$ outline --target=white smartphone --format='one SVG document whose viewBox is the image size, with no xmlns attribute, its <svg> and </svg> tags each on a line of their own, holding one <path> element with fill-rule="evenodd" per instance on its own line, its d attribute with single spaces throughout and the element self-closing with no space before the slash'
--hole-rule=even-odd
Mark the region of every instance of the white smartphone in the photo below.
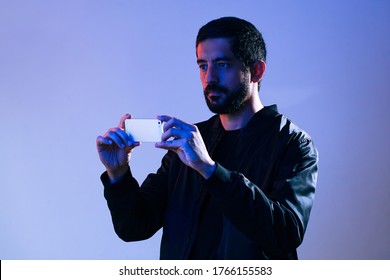
<svg viewBox="0 0 390 280">
<path fill-rule="evenodd" d="M 160 142 L 162 137 L 163 129 L 163 122 L 157 119 L 125 119 L 125 131 L 133 137 L 134 141 L 145 142 Z"/>
</svg>

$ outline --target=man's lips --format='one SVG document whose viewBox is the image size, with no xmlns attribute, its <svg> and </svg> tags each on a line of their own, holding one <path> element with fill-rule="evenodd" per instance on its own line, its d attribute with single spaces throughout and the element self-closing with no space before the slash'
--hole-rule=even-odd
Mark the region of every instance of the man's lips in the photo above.
<svg viewBox="0 0 390 280">
<path fill-rule="evenodd" d="M 213 85 L 208 85 L 204 90 L 206 98 L 211 102 L 217 102 L 221 97 L 226 95 L 227 90 L 221 86 Z"/>
<path fill-rule="evenodd" d="M 224 92 L 216 91 L 211 91 L 206 94 L 209 96 L 220 96 L 224 94 Z"/>
<path fill-rule="evenodd" d="M 219 91 L 210 91 L 208 92 L 207 93 L 207 97 L 210 98 L 214 98 L 219 97 L 224 94 L 223 92 Z"/>
<path fill-rule="evenodd" d="M 211 101 L 217 101 L 220 97 L 224 95 L 224 94 L 225 93 L 216 91 L 212 91 L 207 93 L 207 98 Z"/>
</svg>

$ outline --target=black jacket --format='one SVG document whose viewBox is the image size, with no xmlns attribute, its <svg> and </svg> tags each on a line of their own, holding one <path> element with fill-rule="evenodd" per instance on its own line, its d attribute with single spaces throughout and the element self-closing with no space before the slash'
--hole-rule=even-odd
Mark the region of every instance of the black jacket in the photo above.
<svg viewBox="0 0 390 280">
<path fill-rule="evenodd" d="M 217 163 L 217 169 L 210 179 L 204 180 L 197 172 L 183 164 L 174 152 L 169 152 L 162 158 L 162 163 L 156 174 L 150 174 L 140 188 L 136 180 L 131 176 L 131 172 L 120 182 L 110 185 L 106 172 L 101 178 L 105 188 L 105 195 L 112 217 L 115 230 L 119 237 L 126 241 L 146 240 L 163 226 L 163 233 L 160 252 L 160 259 L 188 259 L 197 229 L 199 215 L 205 192 L 209 192 L 218 201 L 223 213 L 223 225 L 221 241 L 218 247 L 218 259 L 297 259 L 296 248 L 301 244 L 308 221 L 313 201 L 317 176 L 318 153 L 309 136 L 284 116 L 278 113 L 275 105 L 261 109 L 241 131 L 238 144 L 229 151 L 232 155 L 232 161 L 229 170 Z M 214 116 L 207 121 L 197 124 L 211 157 L 223 133 L 223 129 L 218 116 Z"/>
</svg>

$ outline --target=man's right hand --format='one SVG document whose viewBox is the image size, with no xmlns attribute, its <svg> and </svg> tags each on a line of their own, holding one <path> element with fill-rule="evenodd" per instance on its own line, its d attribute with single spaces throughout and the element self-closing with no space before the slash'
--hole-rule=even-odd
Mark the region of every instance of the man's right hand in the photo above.
<svg viewBox="0 0 390 280">
<path fill-rule="evenodd" d="M 131 114 L 126 114 L 120 119 L 119 126 L 114 128 L 109 129 L 103 136 L 98 136 L 96 140 L 96 144 L 100 160 L 106 168 L 109 177 L 111 182 L 117 181 L 127 173 L 128 169 L 129 154 L 131 153 L 132 149 L 140 145 L 140 142 L 133 141 L 131 137 L 124 131 L 125 127 L 125 120 L 131 118 Z"/>
</svg>

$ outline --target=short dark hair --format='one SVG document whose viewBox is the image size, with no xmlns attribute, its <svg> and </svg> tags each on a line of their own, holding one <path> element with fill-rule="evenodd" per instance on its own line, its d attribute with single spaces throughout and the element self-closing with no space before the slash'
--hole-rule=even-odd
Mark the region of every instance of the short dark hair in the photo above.
<svg viewBox="0 0 390 280">
<path fill-rule="evenodd" d="M 243 62 L 244 67 L 249 67 L 256 61 L 261 60 L 266 61 L 266 47 L 261 33 L 254 25 L 249 22 L 239 18 L 233 17 L 223 17 L 209 22 L 200 28 L 196 40 L 196 48 L 199 43 L 208 39 L 223 38 L 229 39 L 231 43 L 231 50 L 236 57 Z"/>
</svg>

